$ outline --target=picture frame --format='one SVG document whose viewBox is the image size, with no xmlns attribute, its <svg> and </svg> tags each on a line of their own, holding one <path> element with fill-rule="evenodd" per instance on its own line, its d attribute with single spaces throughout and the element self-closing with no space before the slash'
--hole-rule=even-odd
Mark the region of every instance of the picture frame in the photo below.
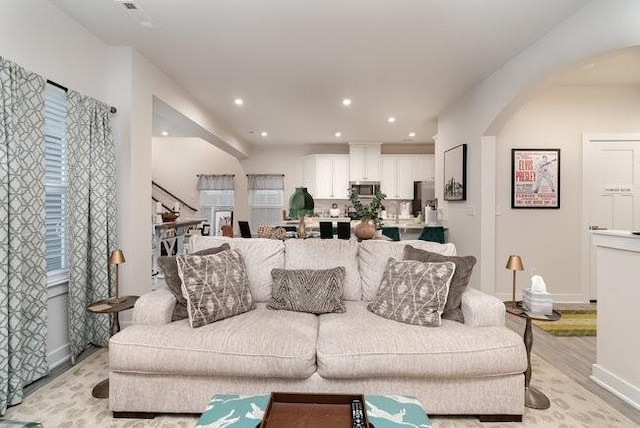
<svg viewBox="0 0 640 428">
<path fill-rule="evenodd" d="M 466 191 L 466 186 L 467 176 L 466 172 L 467 156 L 467 144 L 462 144 L 444 152 L 444 166 L 443 175 L 444 179 L 443 186 L 444 200 L 449 201 L 465 201 L 467 196 Z"/>
<path fill-rule="evenodd" d="M 561 183 L 560 174 L 560 149 L 512 149 L 511 164 L 511 209 L 560 209 L 560 187 Z"/>
<path fill-rule="evenodd" d="M 214 212 L 214 225 L 213 236 L 224 236 L 223 231 L 223 226 L 233 226 L 233 210 L 219 210 Z"/>
</svg>

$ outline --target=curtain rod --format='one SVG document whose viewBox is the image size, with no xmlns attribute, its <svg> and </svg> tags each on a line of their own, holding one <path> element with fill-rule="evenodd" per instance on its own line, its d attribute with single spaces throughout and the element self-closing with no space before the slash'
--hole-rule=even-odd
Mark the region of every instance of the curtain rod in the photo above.
<svg viewBox="0 0 640 428">
<path fill-rule="evenodd" d="M 286 175 L 282 174 L 246 174 L 247 177 L 252 176 L 266 176 L 279 177 L 283 177 Z"/>
<path fill-rule="evenodd" d="M 219 177 L 235 177 L 235 175 L 233 174 L 197 174 L 196 177 L 206 176 Z"/>
<path fill-rule="evenodd" d="M 51 80 L 47 79 L 47 83 L 48 83 L 61 89 L 65 91 L 66 92 L 68 92 L 68 88 L 58 83 Z M 110 112 L 111 114 L 115 114 L 117 111 L 116 107 L 110 106 Z"/>
</svg>

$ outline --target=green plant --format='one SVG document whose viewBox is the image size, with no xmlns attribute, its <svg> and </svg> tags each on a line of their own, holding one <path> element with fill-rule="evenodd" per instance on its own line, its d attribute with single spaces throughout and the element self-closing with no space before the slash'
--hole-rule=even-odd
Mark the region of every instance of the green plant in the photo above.
<svg viewBox="0 0 640 428">
<path fill-rule="evenodd" d="M 362 203 L 355 189 L 351 188 L 349 192 L 349 199 L 355 210 L 357 215 L 364 219 L 371 219 L 373 222 L 376 229 L 380 229 L 383 223 L 379 216 L 382 206 L 382 202 L 387 196 L 378 190 L 369 204 L 365 207 Z"/>
</svg>

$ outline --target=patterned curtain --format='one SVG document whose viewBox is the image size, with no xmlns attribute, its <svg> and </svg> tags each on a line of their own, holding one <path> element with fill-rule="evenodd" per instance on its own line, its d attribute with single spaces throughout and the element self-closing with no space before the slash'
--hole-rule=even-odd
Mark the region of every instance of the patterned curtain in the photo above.
<svg viewBox="0 0 640 428">
<path fill-rule="evenodd" d="M 4 415 L 7 407 L 22 402 L 23 386 L 49 373 L 46 354 L 47 318 L 47 281 L 46 273 L 44 159 L 44 98 L 45 80 L 0 57 L 0 400 L 0 415 Z"/>
<path fill-rule="evenodd" d="M 106 346 L 109 338 L 110 316 L 90 313 L 85 309 L 91 302 L 110 297 L 111 271 L 108 262 L 109 253 L 116 248 L 116 176 L 115 151 L 109 113 L 110 107 L 95 100 L 68 90 L 68 129 L 67 133 L 69 180 L 69 222 L 69 293 L 68 312 L 72 362 L 91 343 L 98 346 Z"/>
<path fill-rule="evenodd" d="M 199 191 L 204 190 L 234 190 L 234 175 L 223 174 L 221 175 L 204 175 L 202 174 L 198 176 L 198 183 L 197 188 Z"/>
</svg>

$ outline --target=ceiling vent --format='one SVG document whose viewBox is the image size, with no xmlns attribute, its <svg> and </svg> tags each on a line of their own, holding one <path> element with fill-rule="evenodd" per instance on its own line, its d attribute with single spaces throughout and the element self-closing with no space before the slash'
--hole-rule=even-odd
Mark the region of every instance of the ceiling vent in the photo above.
<svg viewBox="0 0 640 428">
<path fill-rule="evenodd" d="M 150 16 L 143 11 L 134 1 L 130 0 L 114 0 L 118 3 L 121 3 L 125 9 L 127 14 L 138 23 L 141 27 L 148 29 L 157 28 L 157 26 Z"/>
</svg>

